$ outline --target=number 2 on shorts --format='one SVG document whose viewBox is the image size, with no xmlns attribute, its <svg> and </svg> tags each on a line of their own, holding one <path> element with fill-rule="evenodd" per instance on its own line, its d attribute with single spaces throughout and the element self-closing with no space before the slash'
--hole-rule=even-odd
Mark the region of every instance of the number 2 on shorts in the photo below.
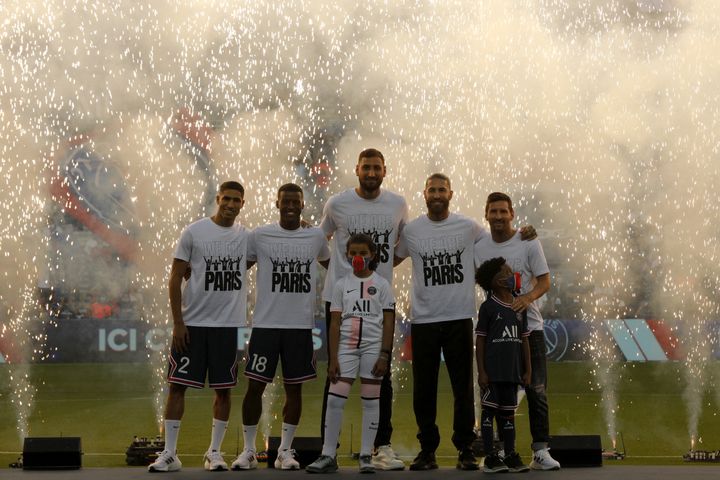
<svg viewBox="0 0 720 480">
<path fill-rule="evenodd" d="M 178 369 L 178 372 L 184 374 L 188 374 L 187 367 L 189 366 L 190 362 L 190 358 L 186 356 L 184 356 L 180 358 L 180 362 L 181 364 Z"/>
</svg>

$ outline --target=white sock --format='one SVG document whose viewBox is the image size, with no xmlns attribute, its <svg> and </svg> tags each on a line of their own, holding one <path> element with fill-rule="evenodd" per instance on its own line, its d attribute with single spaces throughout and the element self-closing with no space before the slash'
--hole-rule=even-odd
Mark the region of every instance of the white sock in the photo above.
<svg viewBox="0 0 720 480">
<path fill-rule="evenodd" d="M 287 450 L 291 448 L 297 426 L 297 425 L 288 424 L 283 422 L 282 425 L 281 441 L 279 449 L 280 451 Z"/>
<path fill-rule="evenodd" d="M 324 442 L 322 450 L 322 455 L 336 457 L 337 444 L 342 423 L 343 411 L 347 398 L 329 394 L 328 396 L 325 420 L 325 425 Z"/>
<path fill-rule="evenodd" d="M 362 430 L 360 455 L 371 455 L 378 428 L 379 416 L 379 398 L 368 399 L 364 398 L 362 400 Z"/>
<path fill-rule="evenodd" d="M 177 450 L 177 444 L 181 420 L 167 420 L 167 418 L 164 422 L 165 430 L 165 450 L 169 451 L 173 454 L 175 454 Z"/>
<path fill-rule="evenodd" d="M 211 440 L 209 451 L 220 451 L 221 446 L 227 429 L 228 421 L 224 421 L 216 419 L 213 419 L 212 425 Z"/>
<path fill-rule="evenodd" d="M 257 428 L 257 424 L 255 425 L 243 425 L 244 450 L 252 451 L 256 451 L 256 442 Z"/>
</svg>

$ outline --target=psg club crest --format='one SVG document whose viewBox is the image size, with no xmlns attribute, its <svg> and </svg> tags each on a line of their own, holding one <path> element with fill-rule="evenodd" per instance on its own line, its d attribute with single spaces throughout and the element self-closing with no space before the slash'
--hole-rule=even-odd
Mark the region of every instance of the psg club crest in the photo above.
<svg viewBox="0 0 720 480">
<path fill-rule="evenodd" d="M 563 360 L 569 345 L 569 334 L 567 328 L 560 320 L 554 319 L 545 319 L 544 324 L 544 332 L 547 351 L 547 359 L 554 361 L 559 361 Z"/>
<path fill-rule="evenodd" d="M 134 259 L 137 249 L 136 242 L 127 226 L 133 223 L 135 215 L 122 172 L 112 163 L 85 144 L 86 137 L 69 146 L 67 153 L 59 161 L 59 174 L 51 183 L 51 192 L 54 200 L 64 207 L 64 212 L 113 248 L 121 258 L 130 262 Z"/>
<path fill-rule="evenodd" d="M 134 233 L 130 226 L 135 224 L 136 216 L 123 173 L 114 162 L 102 155 L 92 146 L 96 143 L 90 135 L 80 135 L 70 140 L 66 153 L 59 158 L 58 175 L 52 180 L 51 189 L 53 199 L 63 208 L 63 212 L 106 243 L 124 260 L 131 261 L 135 259 L 138 249 Z M 179 109 L 166 124 L 170 138 L 175 138 L 189 155 L 189 167 L 200 172 L 205 177 L 206 188 L 202 210 L 206 210 L 214 204 L 216 185 L 211 165 L 210 150 L 212 131 L 209 125 L 197 115 L 193 115 L 186 109 Z"/>
<path fill-rule="evenodd" d="M 80 199 L 96 218 L 102 221 L 112 228 L 123 230 L 123 222 L 126 226 L 129 219 L 133 218 L 134 214 L 127 190 L 124 185 L 124 178 L 116 167 L 99 155 L 83 146 L 69 150 L 61 168 L 61 173 L 65 178 L 68 192 Z"/>
</svg>

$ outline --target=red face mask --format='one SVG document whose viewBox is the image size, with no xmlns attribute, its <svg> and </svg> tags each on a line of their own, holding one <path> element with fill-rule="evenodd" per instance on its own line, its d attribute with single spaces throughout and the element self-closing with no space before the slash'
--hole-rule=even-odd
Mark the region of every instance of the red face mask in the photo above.
<svg viewBox="0 0 720 480">
<path fill-rule="evenodd" d="M 353 257 L 348 259 L 352 266 L 355 273 L 358 273 L 368 268 L 370 263 L 371 259 L 366 258 L 359 255 Z"/>
<path fill-rule="evenodd" d="M 507 282 L 507 288 L 511 291 L 513 295 L 519 294 L 521 289 L 521 274 L 518 272 L 514 272 L 512 276 L 508 277 Z"/>
</svg>

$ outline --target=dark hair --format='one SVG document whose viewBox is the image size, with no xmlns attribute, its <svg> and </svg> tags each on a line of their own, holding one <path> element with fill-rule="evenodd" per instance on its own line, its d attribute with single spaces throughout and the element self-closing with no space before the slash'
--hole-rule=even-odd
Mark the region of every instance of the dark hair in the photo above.
<svg viewBox="0 0 720 480">
<path fill-rule="evenodd" d="M 492 291 L 492 282 L 494 278 L 506 262 L 506 260 L 502 257 L 496 257 L 482 263 L 476 272 L 475 279 L 477 284 L 479 284 L 484 290 L 488 292 Z"/>
<path fill-rule="evenodd" d="M 383 165 L 385 164 L 385 160 L 383 155 L 379 150 L 372 148 L 367 148 L 360 152 L 359 156 L 358 157 L 358 163 L 360 163 L 363 158 L 367 158 L 378 157 L 382 159 Z"/>
<path fill-rule="evenodd" d="M 427 186 L 428 182 L 433 179 L 437 179 L 446 181 L 448 185 L 449 188 L 451 188 L 451 183 L 450 178 L 446 175 L 442 173 L 433 173 L 433 174 L 429 176 L 426 180 L 425 185 Z"/>
<path fill-rule="evenodd" d="M 278 196 L 279 198 L 281 192 L 289 192 L 300 193 L 302 197 L 303 195 L 303 191 L 301 187 L 296 184 L 292 183 L 286 183 L 281 186 L 278 190 Z"/>
<path fill-rule="evenodd" d="M 226 181 L 219 186 L 218 192 L 220 193 L 226 190 L 236 190 L 240 192 L 243 196 L 244 198 L 244 188 L 239 182 L 235 181 Z"/>
<path fill-rule="evenodd" d="M 369 265 L 369 269 L 374 271 L 376 269 L 379 262 L 378 253 L 378 248 L 373 239 L 369 235 L 362 233 L 355 233 L 350 236 L 347 242 L 346 247 L 346 252 L 348 251 L 351 244 L 363 244 L 367 246 L 373 256 L 373 258 Z"/>
<path fill-rule="evenodd" d="M 488 195 L 485 208 L 485 212 L 487 213 L 489 206 L 489 204 L 494 202 L 503 201 L 507 202 L 509 207 L 512 212 L 513 209 L 512 200 L 507 194 L 500 192 L 494 192 Z"/>
</svg>

